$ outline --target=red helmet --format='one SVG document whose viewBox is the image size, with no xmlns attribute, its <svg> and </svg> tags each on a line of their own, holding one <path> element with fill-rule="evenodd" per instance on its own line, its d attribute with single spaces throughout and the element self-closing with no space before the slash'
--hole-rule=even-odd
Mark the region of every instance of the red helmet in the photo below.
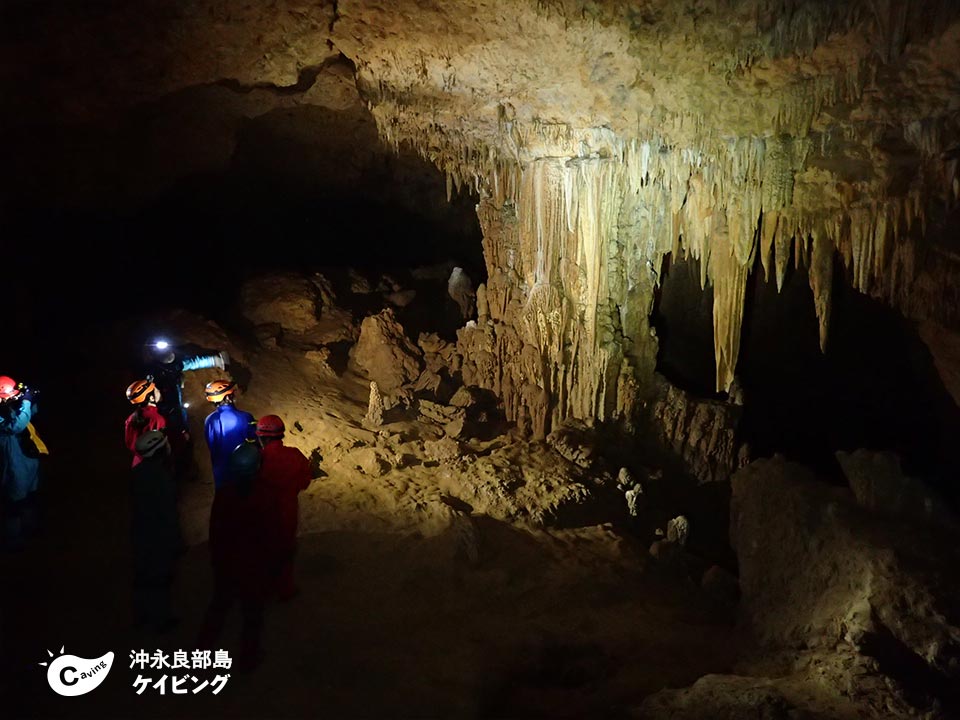
<svg viewBox="0 0 960 720">
<path fill-rule="evenodd" d="M 284 435 L 285 431 L 285 426 L 282 420 L 279 416 L 273 414 L 264 416 L 257 421 L 256 435 L 259 437 L 279 437 Z"/>
<path fill-rule="evenodd" d="M 129 385 L 126 391 L 126 396 L 131 404 L 138 405 L 146 401 L 152 392 L 157 389 L 153 381 L 149 379 L 142 379 L 134 382 Z"/>
<path fill-rule="evenodd" d="M 207 384 L 205 388 L 205 396 L 208 401 L 216 403 L 223 401 L 226 397 L 234 395 L 236 391 L 236 383 L 232 381 L 222 379 L 213 381 Z"/>
<path fill-rule="evenodd" d="M 21 394 L 17 384 L 10 376 L 0 376 L 0 401 L 8 400 L 16 397 Z"/>
</svg>

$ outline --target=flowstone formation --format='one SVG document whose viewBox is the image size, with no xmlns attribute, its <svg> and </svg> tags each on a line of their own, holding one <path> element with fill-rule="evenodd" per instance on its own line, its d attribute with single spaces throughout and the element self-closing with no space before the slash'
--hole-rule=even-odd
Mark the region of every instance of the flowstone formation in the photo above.
<svg viewBox="0 0 960 720">
<path fill-rule="evenodd" d="M 835 267 L 857 288 L 914 315 L 954 325 L 956 313 L 937 300 L 951 297 L 959 263 L 936 237 L 936 229 L 960 195 L 960 101 L 953 69 L 960 60 L 960 7 L 948 2 L 651 2 L 634 4 L 560 1 L 544 2 L 401 4 L 389 10 L 370 2 L 339 2 L 334 41 L 356 63 L 360 86 L 383 137 L 397 147 L 411 145 L 448 174 L 450 191 L 466 186 L 477 190 L 489 281 L 483 289 L 490 316 L 462 333 L 460 342 L 478 383 L 503 395 L 511 419 L 533 411 L 533 400 L 547 395 L 546 424 L 569 418 L 630 417 L 654 367 L 656 347 L 647 319 L 665 255 L 682 253 L 700 260 L 702 286 L 712 285 L 716 389 L 729 391 L 738 359 L 747 276 L 758 265 L 781 287 L 790 263 L 807 265 L 824 348 L 827 344 Z"/>
</svg>

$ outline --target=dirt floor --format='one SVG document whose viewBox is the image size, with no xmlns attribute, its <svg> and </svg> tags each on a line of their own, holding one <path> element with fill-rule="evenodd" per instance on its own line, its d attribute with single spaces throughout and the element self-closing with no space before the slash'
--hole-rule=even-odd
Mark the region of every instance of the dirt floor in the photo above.
<svg viewBox="0 0 960 720">
<path fill-rule="evenodd" d="M 1 578 L 2 717 L 112 718 L 209 717 L 262 718 L 301 717 L 627 717 L 643 697 L 662 688 L 687 686 L 703 674 L 729 671 L 738 650 L 731 618 L 716 609 L 686 575 L 655 564 L 644 542 L 607 523 L 537 528 L 474 512 L 470 522 L 479 541 L 477 557 L 467 557 L 455 526 L 432 533 L 416 532 L 406 521 L 379 532 L 356 522 L 356 514 L 337 527 L 335 498 L 346 504 L 353 481 L 393 486 L 384 497 L 403 498 L 406 483 L 428 468 L 411 469 L 406 480 L 339 477 L 332 467 L 309 492 L 322 498 L 302 502 L 313 519 L 302 537 L 296 566 L 301 593 L 290 602 L 268 607 L 263 664 L 249 675 L 233 672 L 222 692 L 175 696 L 148 689 L 138 696 L 129 659 L 132 650 L 192 650 L 211 586 L 204 526 L 212 490 L 206 470 L 183 494 L 182 511 L 192 544 L 179 564 L 173 602 L 182 622 L 173 632 L 162 636 L 132 629 L 127 452 L 121 441 L 123 420 L 129 410 L 121 395 L 131 372 L 122 356 L 80 353 L 63 374 L 59 356 L 38 360 L 38 376 L 46 385 L 39 424 L 52 451 L 44 470 L 44 531 L 23 553 L 2 555 Z M 88 659 L 115 652 L 115 665 L 102 685 L 87 695 L 65 699 L 52 693 L 40 663 L 61 649 Z M 326 412 L 348 419 L 363 407 L 353 399 L 340 408 L 330 406 L 336 393 L 327 396 Z M 239 617 L 233 615 L 222 645 L 235 656 L 238 648 Z M 112 328 L 105 328 L 91 342 L 128 342 Z M 424 499 L 397 508 L 399 518 Z M 250 394 L 251 410 L 264 401 Z"/>
</svg>

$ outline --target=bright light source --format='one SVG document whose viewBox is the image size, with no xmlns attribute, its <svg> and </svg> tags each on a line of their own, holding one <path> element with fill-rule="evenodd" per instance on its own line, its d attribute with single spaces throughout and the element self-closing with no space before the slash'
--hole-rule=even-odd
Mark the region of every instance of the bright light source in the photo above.
<svg viewBox="0 0 960 720">
<path fill-rule="evenodd" d="M 183 405 L 184 408 L 189 408 L 189 402 L 184 402 Z"/>
<path fill-rule="evenodd" d="M 156 349 L 160 350 L 164 350 L 169 347 L 169 343 L 165 340 L 157 340 L 154 345 Z"/>
</svg>

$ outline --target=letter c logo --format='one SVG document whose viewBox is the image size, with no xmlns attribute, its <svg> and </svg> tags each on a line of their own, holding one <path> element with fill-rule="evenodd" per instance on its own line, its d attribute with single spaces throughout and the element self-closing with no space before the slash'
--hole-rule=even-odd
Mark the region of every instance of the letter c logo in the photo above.
<svg viewBox="0 0 960 720">
<path fill-rule="evenodd" d="M 60 655 L 50 662 L 47 668 L 47 680 L 50 686 L 57 694 L 68 697 L 86 694 L 101 684 L 110 671 L 114 658 L 114 654 L 111 650 L 100 658 L 88 659 L 69 654 Z M 94 674 L 89 671 L 94 667 L 103 668 Z M 83 672 L 79 672 L 78 668 L 84 668 Z"/>
<path fill-rule="evenodd" d="M 73 673 L 75 676 L 76 672 L 76 668 L 67 666 L 61 670 L 60 675 L 60 679 L 63 684 L 68 686 L 76 684 L 78 682 L 75 677 L 71 680 L 66 680 L 66 675 L 68 671 Z"/>
</svg>

